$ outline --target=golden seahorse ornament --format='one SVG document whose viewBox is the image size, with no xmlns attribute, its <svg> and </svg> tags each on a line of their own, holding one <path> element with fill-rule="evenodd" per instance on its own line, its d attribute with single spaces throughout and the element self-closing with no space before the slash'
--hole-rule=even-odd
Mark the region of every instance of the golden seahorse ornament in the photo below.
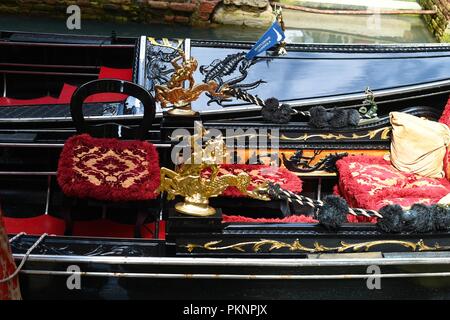
<svg viewBox="0 0 450 320">
<path fill-rule="evenodd" d="M 225 94 L 226 88 L 224 88 L 218 92 L 216 91 L 219 86 L 218 83 L 212 80 L 206 83 L 201 83 L 196 85 L 193 75 L 198 67 L 198 62 L 194 57 L 187 58 L 183 51 L 179 50 L 181 55 L 170 62 L 175 70 L 170 79 L 165 85 L 155 85 L 155 99 L 161 103 L 162 108 L 172 108 L 167 112 L 174 115 L 192 115 L 196 113 L 191 110 L 190 103 L 198 99 L 203 92 L 207 92 L 211 95 L 216 97 L 225 98 L 230 96 Z M 188 86 L 184 87 L 187 80 Z M 178 62 L 181 60 L 181 64 Z"/>
</svg>

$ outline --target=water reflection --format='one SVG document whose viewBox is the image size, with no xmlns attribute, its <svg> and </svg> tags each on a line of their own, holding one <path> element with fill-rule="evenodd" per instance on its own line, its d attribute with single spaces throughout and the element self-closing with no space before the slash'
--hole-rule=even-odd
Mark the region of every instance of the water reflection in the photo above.
<svg viewBox="0 0 450 320">
<path fill-rule="evenodd" d="M 424 20 L 419 15 L 390 15 L 368 16 L 315 14 L 290 10 L 284 10 L 284 17 L 288 29 L 287 36 L 288 41 L 294 43 L 420 43 L 435 42 L 435 40 L 426 27 Z"/>
<path fill-rule="evenodd" d="M 420 16 L 382 16 L 378 19 L 371 16 L 328 15 L 308 13 L 290 10 L 284 10 L 285 21 L 288 28 L 286 33 L 288 42 L 293 43 L 384 43 L 407 42 L 414 43 L 435 41 L 427 29 L 423 20 Z M 151 25 L 133 23 L 117 24 L 118 23 L 82 20 L 82 30 L 74 31 L 67 30 L 65 20 L 48 18 L 5 16 L 0 15 L 0 30 L 28 31 L 36 32 L 82 34 L 110 35 L 113 30 L 120 36 L 139 36 L 144 34 L 159 37 L 203 39 L 216 39 L 246 41 L 254 41 L 260 37 L 265 30 L 236 26 L 217 26 L 209 28 L 195 28 L 178 25 Z"/>
</svg>

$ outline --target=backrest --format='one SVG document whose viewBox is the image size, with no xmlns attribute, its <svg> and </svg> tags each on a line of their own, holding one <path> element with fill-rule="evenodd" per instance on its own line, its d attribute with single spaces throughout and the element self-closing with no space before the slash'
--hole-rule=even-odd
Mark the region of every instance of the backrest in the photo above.
<svg viewBox="0 0 450 320">
<path fill-rule="evenodd" d="M 449 98 L 441 116 L 439 120 L 440 123 L 443 123 L 450 127 L 450 96 Z M 450 146 L 448 146 L 446 155 L 444 158 L 444 171 L 447 179 L 450 180 Z"/>
<path fill-rule="evenodd" d="M 78 134 L 87 133 L 95 137 L 101 138 L 112 137 L 116 138 L 120 135 L 124 137 L 133 139 L 144 140 L 146 135 L 151 127 L 156 114 L 156 102 L 152 95 L 144 88 L 134 83 L 122 80 L 112 79 L 101 79 L 89 82 L 79 87 L 73 94 L 71 98 L 70 109 L 73 121 Z M 144 111 L 140 126 L 136 128 L 131 128 L 123 127 L 115 123 L 107 123 L 96 125 L 89 125 L 85 120 L 82 110 L 83 104 L 88 97 L 100 93 L 117 93 L 129 95 L 135 97 L 142 103 Z"/>
</svg>

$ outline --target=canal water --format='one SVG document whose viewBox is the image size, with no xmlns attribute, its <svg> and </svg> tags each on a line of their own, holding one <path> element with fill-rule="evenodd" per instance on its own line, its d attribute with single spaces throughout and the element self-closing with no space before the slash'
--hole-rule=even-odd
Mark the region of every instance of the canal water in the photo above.
<svg viewBox="0 0 450 320">
<path fill-rule="evenodd" d="M 434 38 L 427 29 L 423 20 L 420 16 L 408 15 L 359 16 L 315 14 L 290 10 L 283 10 L 284 17 L 287 28 L 287 41 L 291 43 L 416 43 L 435 42 Z M 217 26 L 209 28 L 200 28 L 177 25 L 162 25 L 129 23 L 121 24 L 117 23 L 82 20 L 81 30 L 71 31 L 66 28 L 65 20 L 48 18 L 5 16 L 0 14 L 0 30 L 27 31 L 50 33 L 57 33 L 103 35 L 110 35 L 112 31 L 121 36 L 129 36 L 150 35 L 158 37 L 206 39 L 214 39 L 252 41 L 256 40 L 263 34 L 264 30 L 237 26 Z"/>
</svg>

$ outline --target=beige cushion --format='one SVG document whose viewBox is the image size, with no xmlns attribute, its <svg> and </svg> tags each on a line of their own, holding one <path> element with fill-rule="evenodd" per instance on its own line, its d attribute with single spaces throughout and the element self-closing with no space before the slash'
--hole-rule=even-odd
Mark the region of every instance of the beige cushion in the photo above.
<svg viewBox="0 0 450 320">
<path fill-rule="evenodd" d="M 390 157 L 392 165 L 399 170 L 404 172 L 413 173 L 428 177 L 436 178 L 440 178 L 444 177 L 443 164 L 444 157 L 446 153 L 446 148 L 450 141 L 450 129 L 444 124 L 428 120 L 404 113 L 400 112 L 390 112 L 390 119 L 392 127 L 391 146 L 391 152 Z"/>
<path fill-rule="evenodd" d="M 443 205 L 450 205 L 450 193 L 449 193 L 438 201 L 438 204 Z"/>
</svg>

